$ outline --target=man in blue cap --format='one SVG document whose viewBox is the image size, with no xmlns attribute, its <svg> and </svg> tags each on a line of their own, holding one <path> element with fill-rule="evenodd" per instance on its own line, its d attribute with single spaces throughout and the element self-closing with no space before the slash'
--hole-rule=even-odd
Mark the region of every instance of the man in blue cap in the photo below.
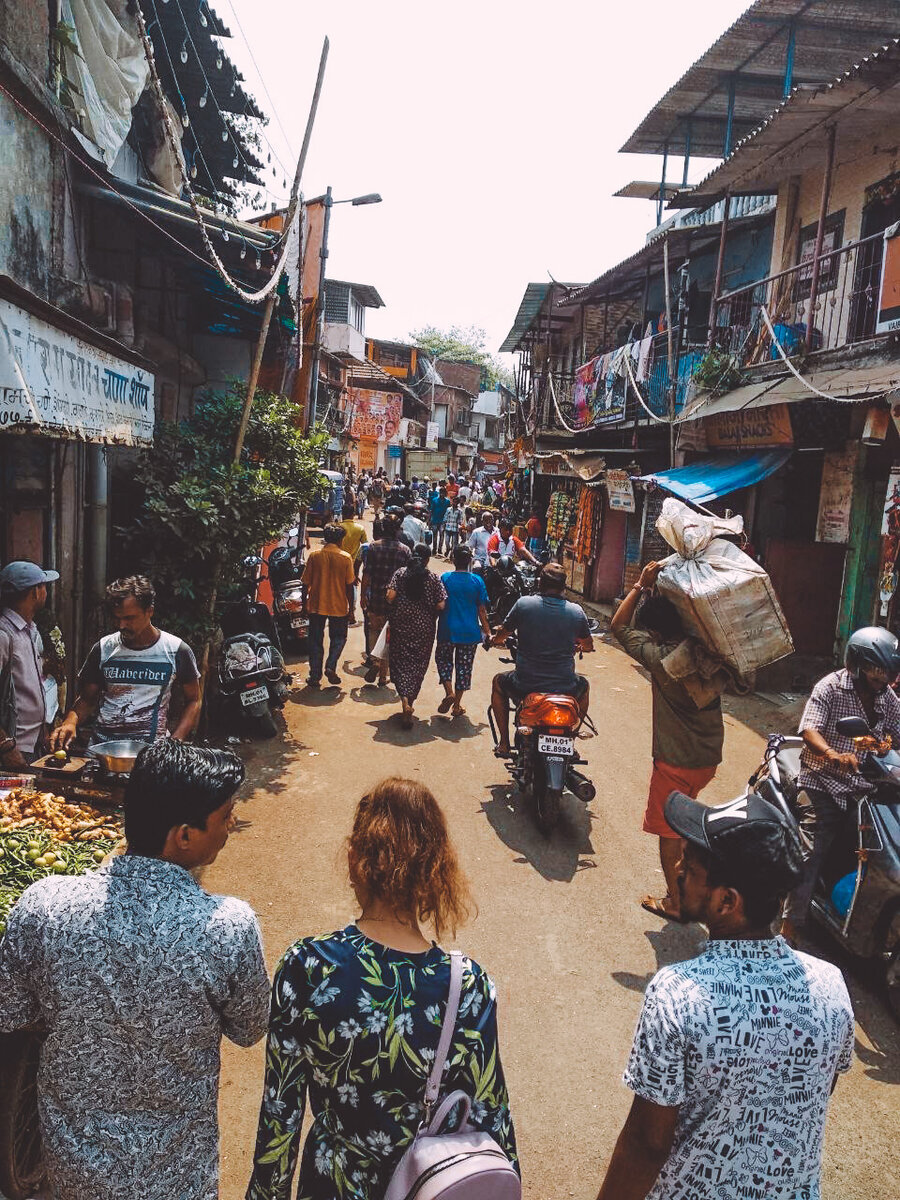
<svg viewBox="0 0 900 1200">
<path fill-rule="evenodd" d="M 10 563 L 0 571 L 0 766 L 7 771 L 21 770 L 43 752 L 45 735 L 45 698 L 43 680 L 43 644 L 33 619 L 47 601 L 47 585 L 59 579 L 57 571 L 48 571 L 32 562 L 19 560 Z"/>
</svg>

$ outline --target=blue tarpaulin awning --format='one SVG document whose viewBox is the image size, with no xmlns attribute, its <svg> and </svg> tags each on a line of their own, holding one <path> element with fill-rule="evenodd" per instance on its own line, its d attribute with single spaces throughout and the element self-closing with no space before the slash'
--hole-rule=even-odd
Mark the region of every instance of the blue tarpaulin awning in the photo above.
<svg viewBox="0 0 900 1200">
<path fill-rule="evenodd" d="M 782 467 L 793 452 L 789 449 L 767 449 L 748 454 L 725 454 L 710 456 L 689 465 L 645 475 L 642 479 L 653 482 L 682 499 L 700 505 L 743 488 L 751 486 L 766 478 Z"/>
</svg>

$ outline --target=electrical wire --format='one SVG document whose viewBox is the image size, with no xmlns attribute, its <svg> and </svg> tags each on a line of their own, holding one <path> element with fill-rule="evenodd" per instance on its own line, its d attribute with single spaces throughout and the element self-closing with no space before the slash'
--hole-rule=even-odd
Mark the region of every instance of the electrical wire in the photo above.
<svg viewBox="0 0 900 1200">
<path fill-rule="evenodd" d="M 249 41 L 238 16 L 233 0 L 227 0 L 228 4 L 264 91 L 269 103 L 270 108 L 285 140 L 288 150 L 292 150 L 290 139 L 281 120 L 266 83 L 265 78 L 258 64 Z M 285 171 L 287 171 L 277 154 L 275 147 L 267 140 L 276 159 Z"/>
</svg>

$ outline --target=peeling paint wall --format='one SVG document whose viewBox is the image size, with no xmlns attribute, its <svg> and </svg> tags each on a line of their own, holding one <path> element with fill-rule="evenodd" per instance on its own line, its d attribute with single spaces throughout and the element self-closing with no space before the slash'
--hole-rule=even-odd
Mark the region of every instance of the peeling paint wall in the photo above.
<svg viewBox="0 0 900 1200">
<path fill-rule="evenodd" d="M 47 136 L 0 92 L 0 271 L 43 298 L 48 298 L 51 267 L 51 252 L 53 233 L 53 155 Z"/>
</svg>

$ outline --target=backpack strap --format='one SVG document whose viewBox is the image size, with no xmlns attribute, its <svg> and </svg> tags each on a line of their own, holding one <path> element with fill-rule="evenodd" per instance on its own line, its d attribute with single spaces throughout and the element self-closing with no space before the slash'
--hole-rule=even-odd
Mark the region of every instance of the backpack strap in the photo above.
<svg viewBox="0 0 900 1200">
<path fill-rule="evenodd" d="M 426 1122 L 430 1117 L 431 1110 L 439 1095 L 444 1067 L 449 1053 L 454 1032 L 461 994 L 463 970 L 463 959 L 460 951 L 450 951 L 450 981 L 449 994 L 438 1046 L 432 1068 L 426 1084 L 424 1104 L 425 1102 Z"/>
</svg>

